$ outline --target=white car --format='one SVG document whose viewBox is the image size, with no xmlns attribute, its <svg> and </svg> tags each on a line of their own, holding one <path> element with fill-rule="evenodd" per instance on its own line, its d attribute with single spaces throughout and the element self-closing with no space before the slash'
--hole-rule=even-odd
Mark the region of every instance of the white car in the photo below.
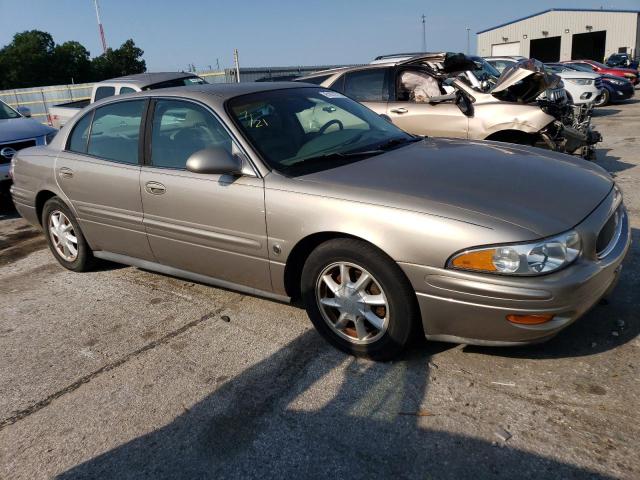
<svg viewBox="0 0 640 480">
<path fill-rule="evenodd" d="M 551 66 L 546 66 L 549 72 L 556 74 L 563 80 L 568 99 L 575 105 L 587 104 L 595 101 L 597 97 L 601 94 L 602 87 L 599 74 L 587 72 L 569 71 L 562 69 L 556 69 Z M 494 67 L 501 73 L 508 67 L 513 65 L 522 58 L 520 57 L 485 57 L 485 60 Z"/>
</svg>

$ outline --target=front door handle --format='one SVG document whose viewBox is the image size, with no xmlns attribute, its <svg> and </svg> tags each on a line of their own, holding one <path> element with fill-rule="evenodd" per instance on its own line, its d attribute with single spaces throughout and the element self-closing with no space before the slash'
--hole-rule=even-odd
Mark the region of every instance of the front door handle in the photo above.
<svg viewBox="0 0 640 480">
<path fill-rule="evenodd" d="M 164 185 L 160 183 L 150 181 L 145 184 L 145 190 L 149 193 L 154 195 L 158 195 L 163 194 L 167 191 Z"/>
<path fill-rule="evenodd" d="M 407 113 L 408 111 L 406 108 L 402 107 L 397 107 L 399 108 L 394 108 L 390 109 L 390 112 L 401 114 Z"/>
<path fill-rule="evenodd" d="M 73 176 L 73 170 L 67 167 L 61 167 L 58 173 L 60 178 L 72 178 Z"/>
</svg>

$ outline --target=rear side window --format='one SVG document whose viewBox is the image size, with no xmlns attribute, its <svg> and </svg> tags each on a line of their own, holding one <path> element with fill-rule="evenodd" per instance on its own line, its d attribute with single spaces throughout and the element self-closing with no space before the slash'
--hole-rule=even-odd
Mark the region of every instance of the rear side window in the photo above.
<svg viewBox="0 0 640 480">
<path fill-rule="evenodd" d="M 74 152 L 82 153 L 86 153 L 90 126 L 93 112 L 89 112 L 76 123 L 70 136 L 67 149 Z"/>
<path fill-rule="evenodd" d="M 115 87 L 111 86 L 102 86 L 104 87 L 99 87 L 96 89 L 94 101 L 96 101 L 115 95 Z"/>
<path fill-rule="evenodd" d="M 138 164 L 138 152 L 140 127 L 145 100 L 118 102 L 100 107 L 95 110 L 88 146 L 88 154 L 112 161 L 131 164 Z"/>
<path fill-rule="evenodd" d="M 374 69 L 357 71 L 345 74 L 343 92 L 348 96 L 358 101 L 367 101 L 376 102 L 387 101 L 389 97 L 387 78 L 387 69 L 379 68 Z"/>
<path fill-rule="evenodd" d="M 136 90 L 130 87 L 121 87 L 119 93 L 120 95 L 125 94 L 132 93 L 136 92 Z"/>
<path fill-rule="evenodd" d="M 216 118 L 207 110 L 197 105 L 187 102 L 176 100 L 158 100 L 155 105 L 152 128 L 151 151 L 151 165 L 158 167 L 180 169 L 185 169 L 187 160 L 194 152 L 207 148 L 220 148 L 232 153 L 232 139 Z"/>
</svg>

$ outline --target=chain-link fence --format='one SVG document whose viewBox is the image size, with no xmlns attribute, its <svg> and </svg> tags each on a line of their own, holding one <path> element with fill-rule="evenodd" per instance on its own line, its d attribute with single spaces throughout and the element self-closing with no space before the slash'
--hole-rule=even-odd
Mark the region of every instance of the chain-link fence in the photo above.
<svg viewBox="0 0 640 480">
<path fill-rule="evenodd" d="M 50 123 L 48 115 L 50 107 L 58 104 L 90 99 L 93 83 L 50 86 L 0 91 L 0 100 L 13 107 L 28 107 L 31 111 L 32 117 L 43 123 Z M 297 77 L 306 75 L 321 70 L 340 67 L 335 65 L 333 66 L 307 66 L 240 68 L 240 82 L 290 80 Z M 196 73 L 210 83 L 233 83 L 237 82 L 235 69 L 228 68 L 220 71 L 204 71 Z"/>
</svg>

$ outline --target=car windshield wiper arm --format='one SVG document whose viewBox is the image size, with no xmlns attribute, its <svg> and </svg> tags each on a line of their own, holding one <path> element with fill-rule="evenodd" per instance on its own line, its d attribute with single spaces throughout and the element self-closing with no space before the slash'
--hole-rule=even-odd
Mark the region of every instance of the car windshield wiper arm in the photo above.
<svg viewBox="0 0 640 480">
<path fill-rule="evenodd" d="M 297 160 L 289 165 L 290 166 L 306 163 L 310 163 L 314 162 L 330 160 L 335 159 L 344 159 L 356 157 L 369 156 L 380 154 L 385 152 L 381 149 L 371 149 L 369 150 L 365 150 L 345 152 L 336 152 L 330 153 L 309 157 L 307 157 Z"/>
<path fill-rule="evenodd" d="M 386 150 L 393 147 L 407 143 L 411 143 L 419 141 L 424 138 L 418 136 L 414 136 L 409 138 L 403 137 L 397 138 L 393 138 L 377 146 L 378 149 L 382 150 Z"/>
</svg>

